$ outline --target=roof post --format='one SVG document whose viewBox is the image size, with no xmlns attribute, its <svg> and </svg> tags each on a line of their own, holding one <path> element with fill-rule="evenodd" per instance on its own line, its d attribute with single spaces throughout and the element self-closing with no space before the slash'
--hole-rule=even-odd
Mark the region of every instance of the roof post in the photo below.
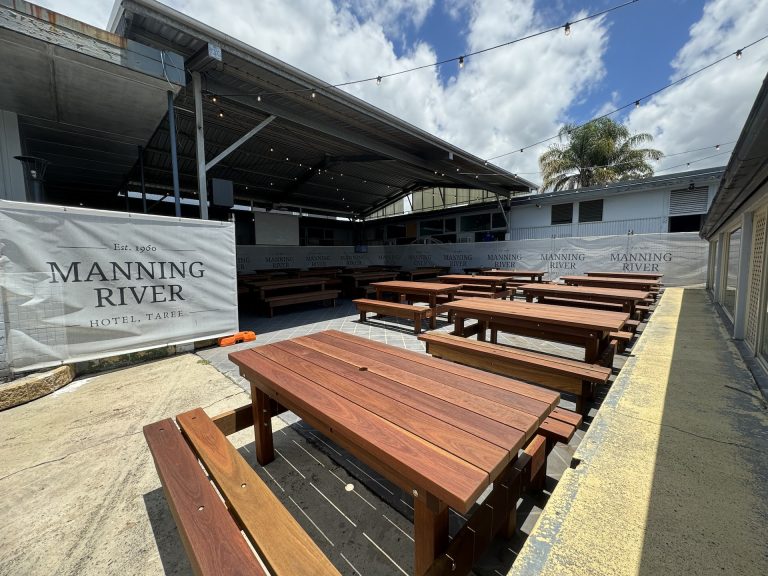
<svg viewBox="0 0 768 576">
<path fill-rule="evenodd" d="M 195 110 L 196 132 L 195 131 L 196 149 L 196 159 L 200 209 L 200 218 L 204 220 L 208 220 L 207 179 L 206 172 L 204 131 L 203 116 L 202 93 L 201 77 L 198 71 L 191 72 L 193 87 Z"/>
</svg>

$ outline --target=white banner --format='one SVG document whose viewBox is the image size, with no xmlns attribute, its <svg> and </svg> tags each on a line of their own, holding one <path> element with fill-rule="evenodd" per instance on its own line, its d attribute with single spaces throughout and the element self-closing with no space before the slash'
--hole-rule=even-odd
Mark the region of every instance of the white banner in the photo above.
<svg viewBox="0 0 768 576">
<path fill-rule="evenodd" d="M 296 247 L 238 246 L 238 273 L 245 273 L 263 269 L 302 268 L 333 266 L 361 266 L 381 264 L 401 266 L 405 269 L 428 266 L 450 266 L 453 273 L 471 267 L 492 267 L 510 269 L 546 271 L 545 279 L 555 280 L 564 275 L 578 275 L 588 271 L 657 272 L 664 274 L 663 283 L 668 286 L 691 285 L 705 283 L 708 244 L 695 233 L 660 233 L 656 234 L 544 239 L 457 244 L 422 244 L 395 246 L 370 246 L 365 253 L 356 253 L 353 247 Z"/>
<path fill-rule="evenodd" d="M 226 335 L 238 331 L 234 224 L 214 221 L 202 221 L 0 201 L 0 294 L 7 360 L 12 370 L 33 369 Z"/>
</svg>

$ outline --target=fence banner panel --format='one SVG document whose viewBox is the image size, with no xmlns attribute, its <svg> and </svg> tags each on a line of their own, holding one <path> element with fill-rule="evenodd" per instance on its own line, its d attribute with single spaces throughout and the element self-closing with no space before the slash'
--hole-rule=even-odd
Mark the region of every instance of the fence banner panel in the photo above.
<svg viewBox="0 0 768 576">
<path fill-rule="evenodd" d="M 0 290 L 7 362 L 13 370 L 31 369 L 137 351 L 143 349 L 210 338 L 233 333 L 238 329 L 234 224 L 0 201 Z"/>
<path fill-rule="evenodd" d="M 474 243 L 385 246 L 369 246 L 366 253 L 356 253 L 353 247 L 302 247 L 238 246 L 238 272 L 243 273 L 261 269 L 284 268 L 303 268 L 327 266 L 362 266 L 378 264 L 398 265 L 406 269 L 434 266 L 450 266 L 454 273 L 470 267 L 489 267 L 524 270 L 542 270 L 546 272 L 545 279 L 555 280 L 565 275 L 578 275 L 590 271 L 645 272 L 658 272 L 664 275 L 664 283 L 669 286 L 701 284 L 706 281 L 707 243 L 695 233 L 660 233 L 655 234 L 591 237 L 556 238 Z"/>
</svg>

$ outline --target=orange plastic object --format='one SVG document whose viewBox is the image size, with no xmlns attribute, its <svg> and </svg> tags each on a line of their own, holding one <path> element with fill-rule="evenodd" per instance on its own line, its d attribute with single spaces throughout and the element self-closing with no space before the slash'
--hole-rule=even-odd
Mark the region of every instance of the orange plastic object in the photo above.
<svg viewBox="0 0 768 576">
<path fill-rule="evenodd" d="M 256 334 L 251 331 L 241 331 L 231 336 L 219 338 L 218 341 L 218 345 L 222 347 L 231 345 L 243 342 L 247 342 L 252 341 L 256 339 Z"/>
</svg>

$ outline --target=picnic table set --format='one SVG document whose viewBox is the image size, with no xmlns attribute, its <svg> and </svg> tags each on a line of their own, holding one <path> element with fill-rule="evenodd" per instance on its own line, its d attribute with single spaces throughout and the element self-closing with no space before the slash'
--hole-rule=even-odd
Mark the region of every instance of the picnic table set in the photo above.
<svg viewBox="0 0 768 576">
<path fill-rule="evenodd" d="M 249 288 L 264 301 L 282 289 L 301 288 L 297 295 L 339 290 L 326 286 L 329 279 L 341 280 L 346 288 L 366 289 L 354 302 L 363 323 L 370 314 L 408 318 L 426 347 L 427 355 L 331 329 L 234 352 L 228 356 L 251 387 L 251 404 L 212 418 L 199 409 L 170 419 L 146 426 L 145 435 L 190 560 L 198 573 L 217 573 L 223 562 L 245 573 L 263 573 L 262 564 L 275 574 L 338 574 L 337 570 L 225 437 L 237 431 L 253 427 L 257 465 L 268 466 L 275 457 L 271 417 L 288 410 L 413 498 L 414 574 L 467 574 L 495 536 L 512 537 L 516 529 L 516 503 L 525 491 L 543 489 L 547 456 L 557 442 L 568 443 L 581 423 L 596 387 L 609 383 L 614 355 L 628 345 L 661 286 L 661 276 L 592 273 L 562 277 L 562 283 L 543 282 L 545 271 L 483 270 L 470 274 L 439 274 L 442 269 L 409 270 L 325 270 L 329 276 L 314 276 L 310 271 L 289 278 L 260 276 L 248 279 Z M 583 348 L 583 358 L 565 358 L 499 343 L 500 332 Z M 449 540 L 448 509 L 466 517 L 465 525 Z M 559 407 L 562 392 L 576 396 L 576 412 Z M 450 332 L 435 331 L 438 316 L 445 314 Z M 241 528 L 261 561 L 242 545 Z M 264 522 L 273 527 L 279 517 L 281 527 L 264 531 Z M 207 537 L 212 528 L 221 536 Z M 426 320 L 430 331 L 421 334 Z"/>
</svg>

